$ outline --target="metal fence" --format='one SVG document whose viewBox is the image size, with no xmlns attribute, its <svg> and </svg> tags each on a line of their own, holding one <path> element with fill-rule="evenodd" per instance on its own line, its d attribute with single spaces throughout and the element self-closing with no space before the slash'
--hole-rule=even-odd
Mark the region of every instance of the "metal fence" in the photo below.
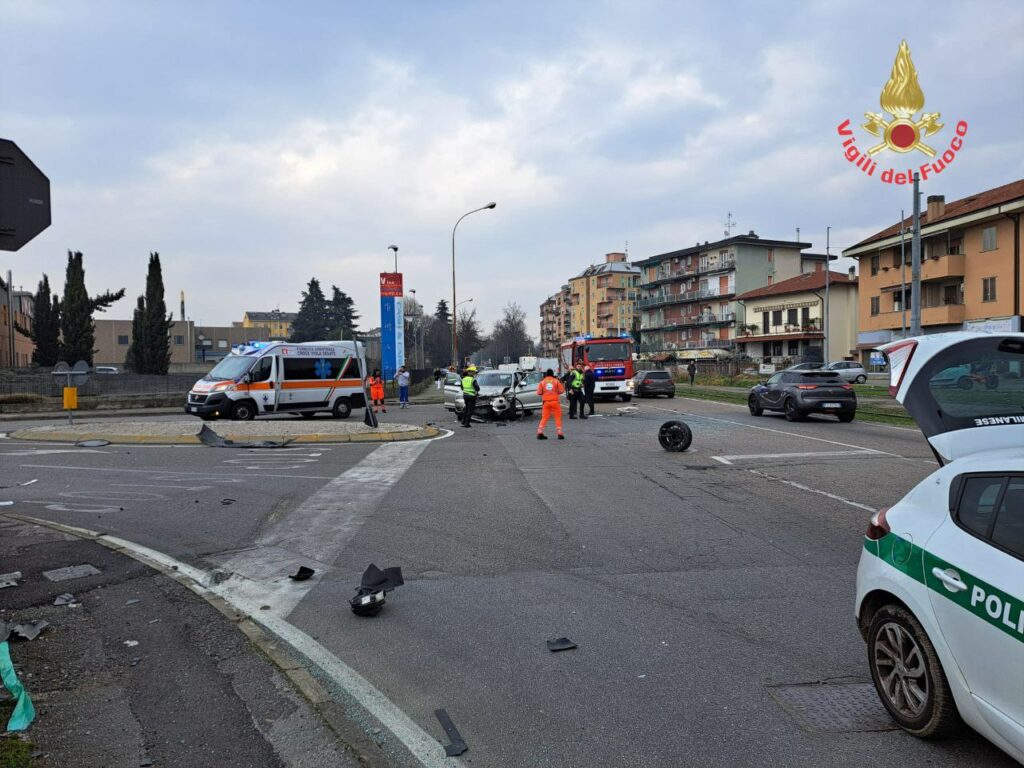
<svg viewBox="0 0 1024 768">
<path fill-rule="evenodd" d="M 118 396 L 183 394 L 188 392 L 191 387 L 200 377 L 195 374 L 144 375 L 123 373 L 114 375 L 91 374 L 84 384 L 79 385 L 79 396 Z M 0 379 L 0 396 L 18 394 L 32 394 L 50 397 L 60 396 L 66 381 L 65 377 L 56 377 L 48 373 L 19 374 L 8 378 Z"/>
</svg>

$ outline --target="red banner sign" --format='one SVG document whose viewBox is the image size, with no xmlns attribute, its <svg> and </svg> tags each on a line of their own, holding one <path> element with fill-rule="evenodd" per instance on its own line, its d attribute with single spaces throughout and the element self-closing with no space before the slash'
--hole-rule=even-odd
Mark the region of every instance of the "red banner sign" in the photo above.
<svg viewBox="0 0 1024 768">
<path fill-rule="evenodd" d="M 403 279 L 401 273 L 380 273 L 380 297 L 403 297 Z"/>
</svg>

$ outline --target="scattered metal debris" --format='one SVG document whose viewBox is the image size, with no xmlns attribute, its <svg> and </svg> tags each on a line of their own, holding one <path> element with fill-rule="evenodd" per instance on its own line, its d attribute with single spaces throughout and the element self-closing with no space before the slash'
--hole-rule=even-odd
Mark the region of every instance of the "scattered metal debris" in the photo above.
<svg viewBox="0 0 1024 768">
<path fill-rule="evenodd" d="M 18 581 L 22 578 L 22 574 L 19 570 L 14 572 L 0 574 L 0 588 L 13 587 L 18 586 Z"/>
<path fill-rule="evenodd" d="M 141 600 L 136 598 L 132 598 L 134 599 L 130 599 L 125 602 L 125 606 L 128 606 L 136 604 L 141 602 Z"/>
<path fill-rule="evenodd" d="M 43 576 L 53 582 L 57 582 L 75 579 L 93 575 L 99 575 L 101 572 L 90 564 L 82 564 L 80 565 L 70 566 L 43 572 Z"/>
<path fill-rule="evenodd" d="M 234 504 L 237 500 L 230 498 L 225 498 L 221 500 L 221 504 L 226 506 Z"/>
<path fill-rule="evenodd" d="M 624 406 L 616 408 L 616 416 L 630 416 L 635 414 L 639 411 L 639 407 L 635 406 Z"/>
<path fill-rule="evenodd" d="M 135 647 L 139 645 L 139 641 L 135 640 L 126 640 L 125 642 L 124 640 L 124 645 L 128 647 Z"/>
<path fill-rule="evenodd" d="M 87 440 L 82 440 L 75 443 L 75 447 L 94 448 L 110 445 L 109 441 L 101 439 L 85 439 Z"/>
<path fill-rule="evenodd" d="M 355 614 L 361 616 L 376 616 L 382 609 L 385 603 L 386 593 L 404 584 L 400 567 L 391 567 L 381 570 L 376 565 L 371 563 L 367 568 L 363 575 L 355 597 L 351 598 L 350 605 Z"/>
<path fill-rule="evenodd" d="M 468 750 L 468 746 L 448 714 L 445 709 L 437 709 L 434 713 L 449 739 L 451 743 L 444 747 L 446 756 L 453 757 L 458 756 L 464 753 Z"/>
<path fill-rule="evenodd" d="M 577 644 L 566 637 L 561 637 L 555 639 L 546 641 L 546 644 L 549 651 L 556 652 L 574 649 L 578 648 Z"/>
<path fill-rule="evenodd" d="M 0 489 L 5 489 L 19 487 L 23 487 L 31 485 L 39 481 L 37 479 L 33 479 L 23 483 L 17 483 L 10 485 L 0 486 Z"/>
<path fill-rule="evenodd" d="M 75 596 L 71 593 L 62 593 L 55 598 L 53 605 L 57 606 L 72 605 L 76 604 L 79 602 Z"/>
<path fill-rule="evenodd" d="M 44 620 L 38 620 L 30 622 L 16 623 L 12 623 L 6 622 L 0 619 L 0 641 L 6 641 L 12 635 L 17 636 L 29 641 L 33 640 L 50 624 Z"/>
<path fill-rule="evenodd" d="M 289 438 L 282 441 L 266 440 L 246 442 L 238 442 L 226 439 L 204 424 L 198 434 L 199 440 L 205 445 L 209 447 L 254 448 L 280 448 L 288 446 L 295 438 Z"/>
<path fill-rule="evenodd" d="M 290 575 L 289 578 L 295 581 L 304 581 L 309 579 L 315 572 L 315 570 L 306 566 L 300 566 L 295 574 Z"/>
</svg>

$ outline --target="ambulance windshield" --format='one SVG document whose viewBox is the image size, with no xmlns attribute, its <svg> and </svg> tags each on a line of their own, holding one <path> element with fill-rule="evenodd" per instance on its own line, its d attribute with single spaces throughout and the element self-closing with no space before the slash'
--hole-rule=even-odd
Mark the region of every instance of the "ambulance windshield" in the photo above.
<svg viewBox="0 0 1024 768">
<path fill-rule="evenodd" d="M 254 358 L 234 355 L 230 355 L 217 364 L 204 378 L 205 380 L 216 381 L 234 380 L 240 378 L 253 364 Z"/>
</svg>

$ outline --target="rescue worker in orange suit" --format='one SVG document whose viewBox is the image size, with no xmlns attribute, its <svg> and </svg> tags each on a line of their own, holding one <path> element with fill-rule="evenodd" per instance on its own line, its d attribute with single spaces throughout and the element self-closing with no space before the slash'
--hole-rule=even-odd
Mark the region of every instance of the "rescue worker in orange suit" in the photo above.
<svg viewBox="0 0 1024 768">
<path fill-rule="evenodd" d="M 547 369 L 543 378 L 537 388 L 537 393 L 542 399 L 542 415 L 538 426 L 537 439 L 547 440 L 544 429 L 549 418 L 553 417 L 556 425 L 558 440 L 564 439 L 562 428 L 562 420 L 560 396 L 566 392 L 563 384 L 555 376 L 553 370 Z"/>
</svg>

